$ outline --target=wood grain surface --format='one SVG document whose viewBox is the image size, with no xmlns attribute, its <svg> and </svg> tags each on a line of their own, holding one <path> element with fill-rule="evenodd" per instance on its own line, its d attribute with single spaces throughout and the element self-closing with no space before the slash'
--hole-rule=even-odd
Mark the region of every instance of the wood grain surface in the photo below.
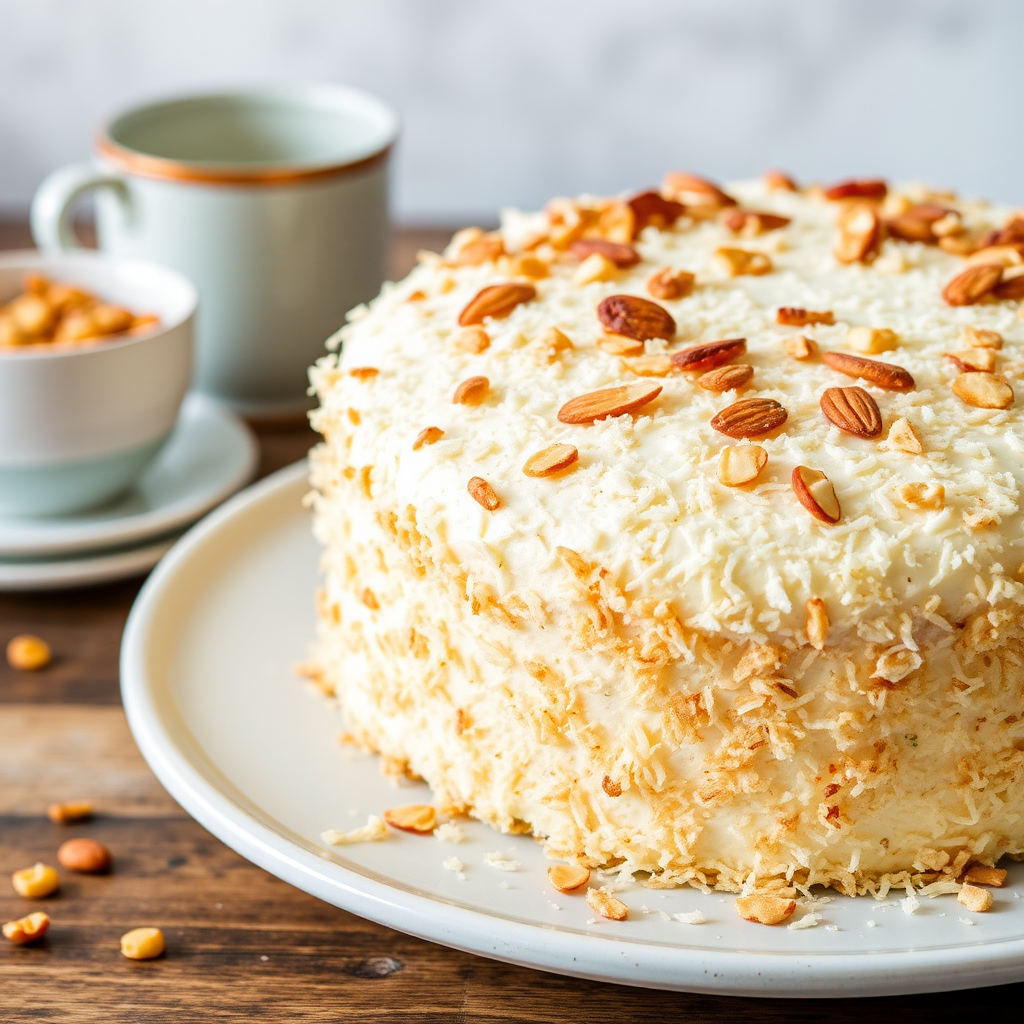
<svg viewBox="0 0 1024 1024">
<path fill-rule="evenodd" d="M 771 1021 L 960 1021 L 1024 999 L 1024 985 L 928 996 L 859 1000 L 766 1000 L 648 991 L 545 974 L 450 950 L 359 919 L 296 890 L 239 857 L 190 819 L 155 781 L 135 747 L 120 706 L 116 663 L 123 625 L 141 581 L 42 594 L 0 594 L 0 645 L 19 632 L 37 632 L 54 647 L 53 665 L 37 673 L 19 673 L 0 662 L 0 921 L 43 908 L 54 921 L 47 938 L 35 946 L 18 947 L 0 939 L 0 1021 L 103 1022 L 107 1024 L 227 1021 L 308 1022 L 434 1022 L 448 1024 L 503 1022 L 633 1024 Z M 61 891 L 43 902 L 19 898 L 2 876 L 40 860 L 53 862 L 60 842 L 78 835 L 98 838 L 115 856 L 111 874 L 97 877 L 62 873 Z M 307 429 L 259 430 L 262 475 L 300 458 L 315 438 Z M 160 926 L 167 937 L 167 955 L 150 962 L 128 962 L 118 952 L 119 935 L 142 924 Z M 99 811 L 94 820 L 75 826 L 55 826 L 44 815 L 49 802 L 74 798 L 93 798 Z M 442 245 L 448 232 L 404 231 L 396 235 L 394 276 L 406 273 L 417 249 Z M 0 224 L 0 248 L 28 245 L 24 224 Z"/>
</svg>

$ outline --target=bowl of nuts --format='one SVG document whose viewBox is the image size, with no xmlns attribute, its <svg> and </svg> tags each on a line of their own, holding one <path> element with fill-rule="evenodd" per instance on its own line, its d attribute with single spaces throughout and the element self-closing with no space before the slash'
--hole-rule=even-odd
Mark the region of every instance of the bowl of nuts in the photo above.
<svg viewBox="0 0 1024 1024">
<path fill-rule="evenodd" d="M 175 271 L 147 262 L 111 258 L 89 250 L 53 255 L 27 251 L 0 254 L 0 516 L 18 517 L 71 514 L 100 504 L 127 490 L 162 447 L 174 425 L 189 383 L 192 361 L 192 336 L 197 297 L 193 284 Z"/>
</svg>

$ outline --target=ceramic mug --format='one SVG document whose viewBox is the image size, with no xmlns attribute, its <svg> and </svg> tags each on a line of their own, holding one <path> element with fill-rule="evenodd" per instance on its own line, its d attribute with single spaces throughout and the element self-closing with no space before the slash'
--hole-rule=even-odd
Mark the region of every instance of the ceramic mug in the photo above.
<svg viewBox="0 0 1024 1024">
<path fill-rule="evenodd" d="M 196 320 L 194 386 L 244 415 L 269 418 L 294 416 L 309 408 L 306 372 L 349 309 L 375 296 L 386 274 L 388 157 L 397 132 L 397 117 L 388 105 L 362 92 L 334 85 L 305 85 L 178 99 L 145 106 L 115 118 L 98 136 L 96 162 L 66 167 L 44 180 L 31 207 L 35 242 L 45 253 L 77 247 L 71 224 L 72 207 L 83 193 L 95 189 L 98 245 L 108 255 L 157 261 L 179 270 L 196 284 L 201 298 Z"/>
</svg>

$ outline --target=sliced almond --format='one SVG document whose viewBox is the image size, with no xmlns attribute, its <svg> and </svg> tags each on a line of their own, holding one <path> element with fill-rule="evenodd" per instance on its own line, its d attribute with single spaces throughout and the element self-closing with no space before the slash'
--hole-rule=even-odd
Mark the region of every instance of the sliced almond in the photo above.
<svg viewBox="0 0 1024 1024">
<path fill-rule="evenodd" d="M 908 454 L 919 455 L 923 453 L 923 446 L 920 439 L 911 424 L 905 418 L 899 418 L 891 425 L 886 441 L 893 447 Z"/>
<path fill-rule="evenodd" d="M 385 821 L 394 828 L 420 834 L 430 834 L 435 828 L 437 823 L 436 816 L 436 811 L 433 806 L 424 804 L 411 804 L 385 810 L 383 816 Z"/>
<path fill-rule="evenodd" d="M 783 348 L 787 355 L 798 361 L 806 361 L 815 357 L 818 350 L 815 341 L 803 335 L 793 335 L 784 339 Z"/>
<path fill-rule="evenodd" d="M 963 339 L 965 344 L 973 348 L 986 348 L 996 350 L 1001 350 L 1003 343 L 1003 336 L 996 331 L 965 326 L 963 330 Z"/>
<path fill-rule="evenodd" d="M 587 902 L 595 912 L 604 917 L 613 920 L 625 920 L 628 916 L 628 907 L 614 896 L 603 889 L 588 888 L 586 894 Z"/>
<path fill-rule="evenodd" d="M 965 261 L 968 267 L 979 264 L 998 264 L 1005 269 L 1012 268 L 1024 264 L 1024 258 L 1016 245 L 988 245 L 982 244 Z"/>
<path fill-rule="evenodd" d="M 672 362 L 678 370 L 702 372 L 721 365 L 746 352 L 746 338 L 734 338 L 701 343 L 680 350 L 672 354 Z"/>
<path fill-rule="evenodd" d="M 529 457 L 523 467 L 524 474 L 531 477 L 548 477 L 564 470 L 577 463 L 578 457 L 578 451 L 575 446 L 562 443 L 550 446 L 535 453 Z"/>
<path fill-rule="evenodd" d="M 661 230 L 669 228 L 685 213 L 685 206 L 681 203 L 666 198 L 656 191 L 651 190 L 637 194 L 627 201 L 634 216 L 634 236 L 638 234 L 647 226 L 653 226 Z"/>
<path fill-rule="evenodd" d="M 598 305 L 598 316 L 605 328 L 610 332 L 641 341 L 657 338 L 669 340 L 675 336 L 677 324 L 667 310 L 650 300 L 630 295 L 614 295 L 606 298 Z"/>
<path fill-rule="evenodd" d="M 891 390 L 908 390 L 916 385 L 910 373 L 900 366 L 851 354 L 834 352 L 824 352 L 821 357 L 822 361 L 831 368 L 847 376 L 863 379 L 884 389 Z"/>
<path fill-rule="evenodd" d="M 589 238 L 584 238 L 573 242 L 571 246 L 572 253 L 580 259 L 584 260 L 595 254 L 602 256 L 616 267 L 621 269 L 633 266 L 641 262 L 641 257 L 637 250 L 631 245 L 609 241 L 605 239 Z"/>
<path fill-rule="evenodd" d="M 810 644 L 819 651 L 824 649 L 826 642 L 830 625 L 825 604 L 821 598 L 815 597 L 806 602 L 806 633 Z"/>
<path fill-rule="evenodd" d="M 811 515 L 823 522 L 833 524 L 839 521 L 841 514 L 841 508 L 832 483 L 825 474 L 820 471 L 803 466 L 796 466 L 792 472 L 791 481 L 792 487 L 798 499 Z"/>
<path fill-rule="evenodd" d="M 896 348 L 900 343 L 900 336 L 895 332 L 889 329 L 864 326 L 855 326 L 847 332 L 847 344 L 856 351 L 867 355 L 876 354 Z"/>
<path fill-rule="evenodd" d="M 1004 378 L 991 373 L 979 371 L 962 374 L 954 379 L 951 385 L 953 392 L 965 403 L 974 407 L 990 409 L 1004 409 L 1013 404 L 1014 396 L 1012 388 Z"/>
<path fill-rule="evenodd" d="M 697 378 L 696 384 L 706 390 L 720 393 L 741 388 L 751 381 L 754 373 L 754 368 L 747 364 L 732 364 L 734 365 L 722 366 L 708 371 Z"/>
<path fill-rule="evenodd" d="M 489 347 L 491 339 L 486 330 L 476 324 L 460 330 L 453 335 L 450 342 L 450 346 L 454 351 L 473 354 L 480 354 Z"/>
<path fill-rule="evenodd" d="M 635 412 L 655 399 L 662 392 L 662 385 L 645 382 L 638 382 L 630 384 L 618 386 L 578 396 L 565 403 L 559 411 L 557 417 L 560 422 L 571 424 L 586 424 L 610 417 L 615 417 Z"/>
<path fill-rule="evenodd" d="M 768 460 L 767 452 L 757 444 L 746 444 L 724 448 L 720 454 L 718 470 L 718 479 L 723 485 L 732 487 L 745 485 L 755 480 L 767 464 Z"/>
<path fill-rule="evenodd" d="M 488 511 L 494 511 L 500 507 L 501 501 L 489 483 L 479 476 L 474 476 L 469 481 L 467 485 L 468 492 L 476 502 Z"/>
<path fill-rule="evenodd" d="M 661 269 L 649 278 L 647 285 L 647 290 L 654 298 L 666 301 L 672 301 L 680 299 L 690 294 L 693 290 L 695 283 L 695 275 L 685 271 L 670 267 L 666 267 Z"/>
<path fill-rule="evenodd" d="M 766 188 L 773 190 L 789 191 L 793 192 L 800 191 L 794 179 L 787 174 L 778 170 L 768 170 L 762 176 L 762 180 Z"/>
<path fill-rule="evenodd" d="M 964 881 L 976 885 L 996 887 L 1004 887 L 1007 876 L 1007 870 L 978 864 L 970 864 L 964 875 Z"/>
<path fill-rule="evenodd" d="M 663 190 L 683 203 L 698 206 L 709 206 L 717 209 L 739 205 L 734 199 L 709 180 L 686 172 L 668 172 L 663 181 Z"/>
<path fill-rule="evenodd" d="M 979 371 L 992 372 L 996 365 L 996 350 L 989 348 L 973 348 L 956 352 L 944 354 L 944 358 L 952 363 L 962 372 L 975 372 Z"/>
<path fill-rule="evenodd" d="M 822 412 L 828 421 L 843 431 L 859 437 L 869 439 L 879 436 L 882 431 L 882 422 L 880 412 L 876 403 L 870 394 L 858 386 L 848 386 L 826 389 L 821 396 L 819 404 Z"/>
<path fill-rule="evenodd" d="M 777 925 L 791 917 L 797 905 L 793 899 L 765 893 L 754 893 L 749 895 L 737 897 L 735 901 L 735 908 L 740 917 L 747 921 L 768 925 Z"/>
<path fill-rule="evenodd" d="M 831 325 L 835 323 L 835 317 L 833 311 L 814 311 L 796 307 L 782 307 L 778 309 L 776 318 L 778 324 L 793 326 L 806 326 L 818 324 Z"/>
<path fill-rule="evenodd" d="M 942 293 L 946 303 L 952 306 L 960 306 L 976 304 L 993 290 L 1002 277 L 1003 269 L 999 263 L 981 263 L 967 268 L 948 282 Z"/>
<path fill-rule="evenodd" d="M 907 507 L 919 510 L 939 510 L 944 507 L 945 491 L 943 484 L 914 481 L 900 486 L 897 491 L 897 496 L 900 502 Z"/>
<path fill-rule="evenodd" d="M 745 276 L 760 276 L 770 273 L 773 269 L 772 261 L 767 254 L 735 247 L 719 247 L 714 254 L 714 258 L 718 264 L 730 277 Z"/>
<path fill-rule="evenodd" d="M 643 341 L 615 334 L 604 334 L 598 337 L 596 344 L 599 349 L 611 355 L 624 356 L 640 355 L 646 350 Z"/>
<path fill-rule="evenodd" d="M 980 913 L 990 910 L 995 900 L 990 890 L 966 882 L 961 888 L 956 899 L 971 912 Z"/>
<path fill-rule="evenodd" d="M 580 865 L 558 864 L 549 867 L 547 872 L 548 878 L 553 888 L 562 893 L 569 893 L 579 889 L 590 881 L 590 870 Z"/>
<path fill-rule="evenodd" d="M 425 445 L 431 445 L 435 443 L 444 435 L 444 431 L 440 428 L 433 426 L 428 426 L 419 432 L 413 442 L 412 446 L 413 450 L 418 450 Z"/>
<path fill-rule="evenodd" d="M 623 360 L 623 366 L 629 371 L 639 376 L 645 376 L 662 377 L 667 376 L 673 372 L 675 368 L 670 356 L 664 353 L 657 353 L 646 355 L 641 355 L 635 358 Z"/>
<path fill-rule="evenodd" d="M 519 305 L 535 298 L 537 293 L 534 285 L 520 282 L 509 282 L 484 287 L 466 306 L 459 315 L 458 322 L 460 326 L 468 326 L 481 323 L 488 318 L 500 319 L 507 316 Z"/>
<path fill-rule="evenodd" d="M 452 399 L 453 404 L 460 404 L 470 406 L 475 406 L 481 404 L 487 396 L 490 388 L 490 383 L 488 378 L 484 376 L 473 376 L 464 380 L 457 386 Z"/>
<path fill-rule="evenodd" d="M 720 217 L 721 223 L 731 232 L 745 238 L 750 238 L 785 227 L 791 222 L 790 218 L 770 213 L 735 207 L 724 211 Z"/>
<path fill-rule="evenodd" d="M 773 399 L 755 398 L 740 400 L 722 410 L 713 417 L 709 424 L 716 430 L 734 438 L 746 438 L 764 435 L 778 428 L 786 421 L 788 414 L 784 407 Z"/>
<path fill-rule="evenodd" d="M 850 264 L 857 262 L 870 263 L 877 254 L 881 240 L 881 222 L 879 216 L 871 206 L 863 203 L 856 203 L 843 211 L 837 220 L 838 236 L 834 252 L 836 259 L 841 263 Z"/>
<path fill-rule="evenodd" d="M 881 179 L 848 179 L 826 188 L 823 193 L 826 199 L 833 201 L 852 199 L 866 199 L 881 200 L 886 197 L 888 190 L 885 180 Z"/>
</svg>

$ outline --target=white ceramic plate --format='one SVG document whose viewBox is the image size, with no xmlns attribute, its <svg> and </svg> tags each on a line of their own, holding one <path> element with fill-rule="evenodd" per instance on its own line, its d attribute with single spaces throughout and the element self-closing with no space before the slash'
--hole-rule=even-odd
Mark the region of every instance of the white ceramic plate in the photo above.
<svg viewBox="0 0 1024 1024">
<path fill-rule="evenodd" d="M 192 522 L 248 482 L 255 471 L 258 454 L 253 434 L 237 416 L 198 393 L 187 395 L 174 430 L 163 450 L 126 495 L 98 508 L 76 515 L 27 519 L 0 518 L 0 558 L 54 556 L 126 545 L 168 534 Z"/>
<path fill-rule="evenodd" d="M 335 708 L 296 677 L 292 667 L 307 654 L 313 633 L 317 554 L 301 499 L 306 489 L 304 464 L 283 471 L 238 495 L 189 532 L 147 580 L 127 623 L 122 652 L 122 688 L 128 718 L 140 749 L 165 787 L 198 821 L 235 850 L 277 876 L 335 905 L 400 930 L 478 954 L 555 972 L 641 986 L 750 995 L 799 996 L 880 995 L 974 987 L 1024 980 L 1024 865 L 1015 865 L 991 912 L 972 916 L 950 896 L 926 901 L 910 915 L 898 901 L 838 898 L 797 915 L 821 914 L 816 927 L 765 927 L 740 921 L 729 898 L 688 889 L 659 892 L 636 885 L 618 894 L 632 909 L 627 922 L 596 919 L 582 897 L 556 894 L 546 883 L 547 861 L 531 838 L 503 836 L 477 822 L 463 822 L 466 840 L 458 845 L 396 831 L 385 841 L 330 848 L 318 838 L 325 828 L 351 829 L 392 805 L 430 800 L 426 786 L 410 784 L 399 791 L 381 776 L 375 758 L 347 751 L 336 739 L 344 726 Z M 670 916 L 700 910 L 708 921 L 699 925 L 684 924 Z M 487 862 L 493 852 L 519 864 L 516 870 L 500 870 Z"/>
<path fill-rule="evenodd" d="M 85 555 L 47 559 L 0 560 L 0 591 L 24 591 L 47 590 L 96 585 L 139 575 L 151 569 L 178 539 L 178 534 L 132 547 L 102 551 Z"/>
</svg>

